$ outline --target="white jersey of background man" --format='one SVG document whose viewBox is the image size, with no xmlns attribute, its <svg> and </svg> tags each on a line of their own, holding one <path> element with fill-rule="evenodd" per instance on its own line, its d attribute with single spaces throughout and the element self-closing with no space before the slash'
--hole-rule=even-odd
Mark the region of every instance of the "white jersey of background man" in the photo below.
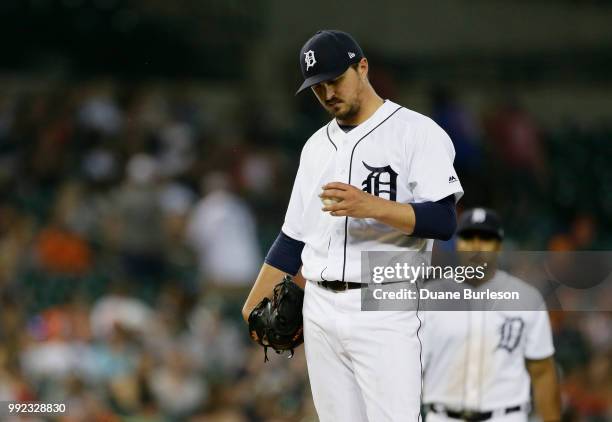
<svg viewBox="0 0 612 422">
<path fill-rule="evenodd" d="M 387 100 L 366 120 L 348 132 L 342 131 L 335 119 L 312 135 L 304 147 L 282 231 L 290 237 L 304 242 L 302 274 L 307 281 L 303 308 L 305 349 L 311 388 L 320 421 L 418 421 L 420 416 L 421 346 L 417 336 L 420 323 L 414 312 L 361 312 L 361 293 L 359 289 L 334 292 L 318 286 L 316 281 L 368 282 L 361 279 L 361 251 L 431 251 L 433 240 L 412 237 L 375 220 L 333 216 L 323 211 L 319 194 L 326 183 L 343 181 L 382 198 L 403 203 L 436 201 L 454 194 L 457 201 L 463 192 L 453 165 L 455 152 L 451 141 L 445 132 L 429 118 Z"/>
<path fill-rule="evenodd" d="M 423 314 L 424 323 L 422 334 L 424 353 L 424 390 L 423 401 L 427 407 L 435 406 L 427 415 L 427 421 L 457 421 L 446 414 L 447 410 L 454 411 L 493 412 L 488 421 L 527 422 L 528 405 L 530 401 L 530 378 L 524 360 L 538 360 L 550 357 L 554 352 L 551 329 L 548 314 L 538 291 L 519 279 L 498 269 L 493 278 L 472 290 L 520 291 L 522 310 L 515 310 L 520 306 L 506 306 L 491 302 L 493 310 L 429 311 Z M 452 283 L 459 289 L 470 288 L 467 284 Z"/>
</svg>

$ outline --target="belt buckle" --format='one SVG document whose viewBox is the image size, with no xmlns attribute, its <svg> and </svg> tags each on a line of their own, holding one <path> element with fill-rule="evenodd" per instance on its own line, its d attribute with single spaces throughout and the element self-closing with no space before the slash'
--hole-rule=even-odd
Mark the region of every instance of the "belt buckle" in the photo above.
<svg viewBox="0 0 612 422">
<path fill-rule="evenodd" d="M 465 420 L 466 421 L 473 421 L 478 416 L 478 412 L 477 412 L 470 410 L 465 410 L 461 412 L 461 419 Z"/>
<path fill-rule="evenodd" d="M 337 280 L 332 282 L 327 282 L 327 289 L 330 290 L 335 293 L 346 291 L 348 288 L 348 283 Z"/>
<path fill-rule="evenodd" d="M 347 290 L 348 288 L 348 283 L 346 282 L 342 282 L 338 280 L 336 281 L 332 281 L 324 280 L 318 282 L 317 281 L 318 285 L 327 290 L 331 291 L 335 293 Z M 344 287 L 334 287 L 334 283 L 342 283 Z"/>
</svg>

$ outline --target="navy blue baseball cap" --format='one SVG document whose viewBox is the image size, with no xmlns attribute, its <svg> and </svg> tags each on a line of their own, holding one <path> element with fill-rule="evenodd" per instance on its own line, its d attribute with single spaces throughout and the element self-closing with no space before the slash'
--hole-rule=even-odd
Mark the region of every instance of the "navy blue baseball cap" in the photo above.
<svg viewBox="0 0 612 422">
<path fill-rule="evenodd" d="M 297 91 L 296 95 L 306 89 L 321 82 L 331 80 L 336 78 L 346 71 L 350 65 L 357 63 L 364 57 L 363 52 L 358 44 L 351 35 L 345 32 L 336 30 L 320 30 L 305 43 L 300 52 L 299 60 L 304 81 Z"/>
<path fill-rule="evenodd" d="M 469 210 L 464 211 L 460 217 L 458 223 L 457 232 L 456 232 L 459 237 L 468 237 L 475 234 L 487 234 L 503 240 L 504 232 L 499 215 L 491 209 L 483 208 L 474 208 Z"/>
</svg>

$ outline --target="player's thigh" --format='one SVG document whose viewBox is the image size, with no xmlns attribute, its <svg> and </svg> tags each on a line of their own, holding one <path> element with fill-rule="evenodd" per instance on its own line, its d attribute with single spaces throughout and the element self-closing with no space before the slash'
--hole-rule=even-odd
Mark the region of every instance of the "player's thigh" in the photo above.
<svg viewBox="0 0 612 422">
<path fill-rule="evenodd" d="M 317 325 L 305 318 L 304 323 L 305 350 L 309 379 L 314 403 L 320 422 L 367 422 L 366 412 L 362 395 L 354 375 L 352 365 L 342 354 L 339 342 L 332 338 Z"/>
<path fill-rule="evenodd" d="M 308 372 L 314 404 L 320 421 L 341 422 L 367 422 L 366 414 L 362 396 L 353 372 L 353 368 L 351 363 L 343 352 L 343 348 L 338 338 L 334 321 L 334 314 L 333 303 L 327 301 L 326 294 L 318 295 L 319 286 L 307 285 L 305 294 L 304 309 L 304 343 Z"/>
<path fill-rule="evenodd" d="M 369 312 L 361 314 L 356 320 L 355 334 L 351 336 L 350 355 L 354 365 L 357 379 L 365 399 L 369 420 L 384 421 L 394 421 L 398 420 L 417 421 L 420 415 L 422 360 L 421 344 L 417 336 L 420 324 L 412 312 Z"/>
</svg>

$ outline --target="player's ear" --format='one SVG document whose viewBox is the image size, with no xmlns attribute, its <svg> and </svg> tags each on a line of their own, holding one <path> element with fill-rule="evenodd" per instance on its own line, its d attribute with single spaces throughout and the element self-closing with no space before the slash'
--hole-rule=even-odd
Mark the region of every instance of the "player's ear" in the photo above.
<svg viewBox="0 0 612 422">
<path fill-rule="evenodd" d="M 357 65 L 357 71 L 359 74 L 361 79 L 365 81 L 368 79 L 369 66 L 368 62 L 366 58 L 362 58 Z"/>
</svg>

